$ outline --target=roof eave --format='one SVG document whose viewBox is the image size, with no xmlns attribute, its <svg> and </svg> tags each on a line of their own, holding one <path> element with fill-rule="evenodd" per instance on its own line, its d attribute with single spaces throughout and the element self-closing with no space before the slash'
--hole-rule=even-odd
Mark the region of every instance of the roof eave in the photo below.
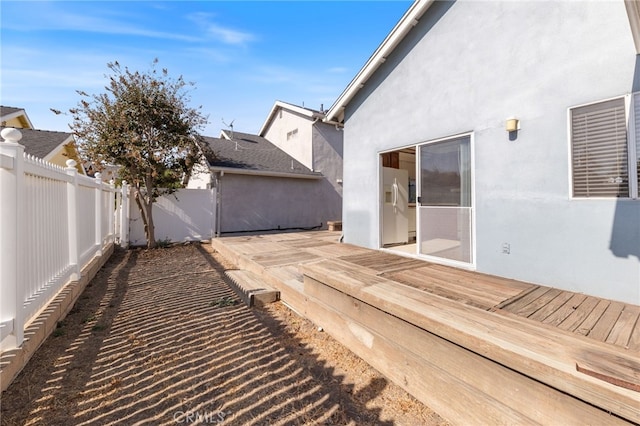
<svg viewBox="0 0 640 426">
<path fill-rule="evenodd" d="M 24 128 L 30 129 L 34 129 L 33 125 L 30 120 L 25 110 L 21 109 L 8 114 L 2 116 L 2 121 L 8 121 L 12 119 L 17 118 L 23 122 L 24 123 L 22 124 L 27 126 Z"/>
<path fill-rule="evenodd" d="M 395 48 L 418 22 L 422 16 L 434 2 L 436 0 L 416 0 L 376 50 L 363 67 L 349 84 L 329 110 L 324 119 L 325 122 L 334 123 L 341 123 L 344 118 L 344 110 L 346 106 L 374 73 L 381 65 Z"/>
<path fill-rule="evenodd" d="M 263 137 L 274 118 L 279 108 L 286 109 L 293 111 L 310 118 L 314 118 L 314 116 L 320 118 L 322 117 L 322 115 L 301 107 L 281 101 L 276 101 L 273 106 L 267 118 L 261 127 L 258 135 Z"/>
<path fill-rule="evenodd" d="M 47 154 L 42 160 L 49 161 L 60 151 L 64 149 L 64 146 L 71 142 L 75 143 L 75 140 L 72 134 L 60 143 Z"/>
<path fill-rule="evenodd" d="M 624 1 L 630 25 L 633 39 L 635 46 L 636 54 L 640 54 L 640 4 L 635 0 L 626 0 Z"/>
<path fill-rule="evenodd" d="M 303 174 L 284 172 L 271 171 L 261 170 L 247 169 L 228 167 L 223 167 L 210 166 L 209 169 L 213 172 L 222 172 L 230 174 L 249 175 L 257 176 L 274 177 L 279 177 L 303 179 L 318 180 L 323 178 L 323 176 L 319 174 Z"/>
</svg>

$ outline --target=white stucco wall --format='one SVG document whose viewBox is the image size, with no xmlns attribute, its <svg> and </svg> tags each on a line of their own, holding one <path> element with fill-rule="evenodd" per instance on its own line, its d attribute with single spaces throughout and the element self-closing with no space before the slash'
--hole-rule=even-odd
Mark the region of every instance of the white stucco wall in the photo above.
<svg viewBox="0 0 640 426">
<path fill-rule="evenodd" d="M 313 171 L 322 173 L 326 181 L 323 186 L 327 192 L 324 205 L 328 213 L 329 220 L 341 220 L 342 214 L 342 199 L 343 135 L 342 130 L 336 127 L 286 109 L 281 108 L 276 114 L 263 136 L 278 147 Z M 287 139 L 287 133 L 295 129 L 299 131 L 294 138 Z M 333 197 L 337 193 L 339 198 Z"/>
<path fill-rule="evenodd" d="M 186 187 L 189 189 L 209 189 L 211 186 L 211 173 L 205 159 L 201 158 L 198 163 L 193 166 L 192 172 Z"/>
<path fill-rule="evenodd" d="M 346 108 L 344 139 L 344 202 L 343 215 L 345 242 L 379 248 L 378 166 L 380 151 L 473 131 L 476 231 L 476 266 L 479 271 L 640 304 L 640 200 L 570 200 L 569 144 L 567 134 L 567 107 L 630 93 L 638 80 L 634 46 L 623 1 L 613 2 L 476 2 L 436 3 Z M 505 118 L 512 116 L 520 118 L 522 127 L 514 141 L 505 130 Z M 502 243 L 510 243 L 511 254 L 502 254 Z"/>
<path fill-rule="evenodd" d="M 314 170 L 321 173 L 324 177 L 326 181 L 323 189 L 328 193 L 326 207 L 333 220 L 341 220 L 342 216 L 342 202 L 343 154 L 343 134 L 341 129 L 336 129 L 335 125 L 329 125 L 318 121 L 313 126 L 312 130 Z M 336 193 L 339 197 L 334 197 Z"/>
<path fill-rule="evenodd" d="M 265 138 L 310 169 L 313 170 L 312 127 L 313 120 L 307 117 L 292 111 L 280 108 L 263 136 Z M 297 134 L 293 137 L 287 140 L 287 134 L 297 129 Z"/>
</svg>

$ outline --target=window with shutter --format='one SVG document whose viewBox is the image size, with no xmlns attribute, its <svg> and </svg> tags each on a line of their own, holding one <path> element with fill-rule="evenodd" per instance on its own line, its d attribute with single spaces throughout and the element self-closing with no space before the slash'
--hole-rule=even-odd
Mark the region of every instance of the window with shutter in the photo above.
<svg viewBox="0 0 640 426">
<path fill-rule="evenodd" d="M 624 97 L 570 109 L 570 122 L 573 196 L 578 198 L 593 197 L 612 197 L 637 198 L 638 179 L 635 137 L 629 137 L 627 133 L 627 125 L 626 98 Z"/>
</svg>

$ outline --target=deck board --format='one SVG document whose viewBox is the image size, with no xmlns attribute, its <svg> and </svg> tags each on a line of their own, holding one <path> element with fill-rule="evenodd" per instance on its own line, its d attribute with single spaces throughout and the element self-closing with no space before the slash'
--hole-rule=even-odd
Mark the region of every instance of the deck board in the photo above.
<svg viewBox="0 0 640 426">
<path fill-rule="evenodd" d="M 542 307 L 549 301 L 553 299 L 560 292 L 556 291 L 554 293 L 550 287 L 541 286 L 530 293 L 507 306 L 502 308 L 518 315 L 527 317 L 529 316 Z"/>
<path fill-rule="evenodd" d="M 374 284 L 379 276 L 477 308 L 504 313 L 512 314 L 606 343 L 636 351 L 640 350 L 640 307 L 574 293 L 553 288 L 460 269 L 395 254 L 388 251 L 372 250 L 339 242 L 340 232 L 318 231 L 227 236 L 221 238 L 226 246 L 263 268 L 268 268 L 270 274 L 288 282 L 302 282 L 302 274 L 296 271 L 299 265 L 326 259 L 334 259 L 329 265 L 347 276 L 357 277 L 362 270 L 371 275 L 368 280 Z"/>
<path fill-rule="evenodd" d="M 528 317 L 533 320 L 542 322 L 543 321 L 557 310 L 561 308 L 572 296 L 572 293 L 559 291 L 560 290 L 552 289 L 560 293 L 543 306 Z"/>
<path fill-rule="evenodd" d="M 283 250 L 261 254 L 252 255 L 252 260 L 265 267 L 282 266 L 300 263 L 320 259 L 320 257 L 301 250 L 294 249 L 292 250 Z"/>
<path fill-rule="evenodd" d="M 342 260 L 364 267 L 372 269 L 381 274 L 384 273 L 393 272 L 405 269 L 424 266 L 424 261 L 414 259 L 406 257 L 398 256 L 393 254 L 373 251 L 367 253 L 341 257 Z"/>
<path fill-rule="evenodd" d="M 393 273 L 385 276 L 392 280 L 434 293 L 440 296 L 459 301 L 466 304 L 488 310 L 507 298 L 514 296 L 516 291 L 519 292 L 519 289 L 513 289 L 509 292 L 505 291 L 498 291 L 490 285 L 479 285 L 471 286 L 464 281 L 459 281 L 455 282 L 448 280 L 446 275 L 440 274 L 426 266 L 426 267 L 411 269 Z"/>
<path fill-rule="evenodd" d="M 594 297 L 587 296 L 583 302 L 563 321 L 557 326 L 560 328 L 569 331 L 575 331 L 585 320 L 589 315 L 595 308 L 599 301 L 600 300 Z"/>
<path fill-rule="evenodd" d="M 639 317 L 634 328 L 634 329 L 631 334 L 628 344 L 628 349 L 632 351 L 634 351 L 640 353 L 640 319 Z"/>
<path fill-rule="evenodd" d="M 402 283 L 418 289 L 424 290 L 433 294 L 483 309 L 488 310 L 495 305 L 496 300 L 477 293 L 472 293 L 465 289 L 431 277 L 426 278 L 421 274 L 415 270 L 399 272 L 388 277 L 394 281 Z"/>
<path fill-rule="evenodd" d="M 461 269 L 448 266 L 431 263 L 430 265 L 433 269 L 447 274 L 451 280 L 462 280 L 469 284 L 481 283 L 484 287 L 492 285 L 498 288 L 513 290 L 515 289 L 524 290 L 530 289 L 533 284 L 506 278 L 484 274 L 478 272 Z"/>
<path fill-rule="evenodd" d="M 593 310 L 575 331 L 578 334 L 584 335 L 588 335 L 594 326 L 599 322 L 610 303 L 610 301 L 600 299 L 596 305 Z"/>
<path fill-rule="evenodd" d="M 467 271 L 460 271 L 460 273 L 455 269 L 451 267 L 442 267 L 442 265 L 436 265 L 430 264 L 425 271 L 427 275 L 437 277 L 442 280 L 452 284 L 460 285 L 467 289 L 475 289 L 485 294 L 498 297 L 502 301 L 516 296 L 524 291 L 528 290 L 535 286 L 534 284 L 519 282 L 507 279 L 502 280 L 493 278 L 484 280 L 484 276 L 471 274 Z"/>
<path fill-rule="evenodd" d="M 640 311 L 640 307 L 625 305 L 618 319 L 615 323 L 608 336 L 605 342 L 625 347 L 626 347 L 629 341 L 632 332 L 637 322 Z"/>
<path fill-rule="evenodd" d="M 275 252 L 279 251 L 288 250 L 289 248 L 285 245 L 279 243 L 268 241 L 263 242 L 254 242 L 242 244 L 239 248 L 240 253 L 249 255 L 253 254 L 257 254 Z"/>
<path fill-rule="evenodd" d="M 333 244 L 331 245 L 327 245 L 319 246 L 306 249 L 310 252 L 324 258 L 334 258 L 352 255 L 355 253 L 364 253 L 369 250 L 348 244 Z"/>
<path fill-rule="evenodd" d="M 624 307 L 624 304 L 619 302 L 611 302 L 600 319 L 591 330 L 588 335 L 591 338 L 604 342 L 613 328 L 621 313 Z"/>
<path fill-rule="evenodd" d="M 573 294 L 562 306 L 542 321 L 543 323 L 548 324 L 555 326 L 559 326 L 563 321 L 575 311 L 586 298 L 585 294 Z"/>
</svg>

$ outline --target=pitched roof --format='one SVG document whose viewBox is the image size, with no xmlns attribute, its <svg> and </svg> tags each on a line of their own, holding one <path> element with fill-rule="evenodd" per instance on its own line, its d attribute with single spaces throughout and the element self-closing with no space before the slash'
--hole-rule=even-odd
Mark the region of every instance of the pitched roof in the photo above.
<svg viewBox="0 0 640 426">
<path fill-rule="evenodd" d="M 22 137 L 19 143 L 25 146 L 25 152 L 30 155 L 44 159 L 51 153 L 64 143 L 72 142 L 74 141 L 72 133 L 52 131 L 27 129 L 19 128 L 18 130 L 22 133 Z M 5 129 L 3 125 L 0 129 Z"/>
<path fill-rule="evenodd" d="M 417 23 L 436 0 L 416 0 L 410 7 L 357 74 L 327 112 L 324 122 L 341 124 L 344 120 L 344 110 L 347 105 L 386 59 Z M 640 3 L 635 0 L 624 0 L 625 5 L 637 54 L 640 54 Z"/>
<path fill-rule="evenodd" d="M 434 2 L 436 0 L 416 0 L 409 8 L 396 25 L 391 31 L 342 93 L 326 114 L 325 121 L 333 123 L 342 123 L 344 120 L 344 109 L 347 105 L 375 72 L 398 45 L 418 22 L 418 21 Z"/>
<path fill-rule="evenodd" d="M 286 109 L 307 117 L 311 120 L 312 119 L 323 119 L 325 116 L 325 112 L 305 107 L 298 106 L 296 105 L 281 101 L 276 101 L 273 106 L 270 112 L 262 126 L 258 134 L 263 135 L 279 109 Z"/>
<path fill-rule="evenodd" d="M 322 174 L 312 171 L 264 138 L 260 136 L 222 130 L 221 138 L 207 137 L 202 137 L 206 145 L 203 150 L 211 169 L 240 174 L 253 174 L 273 176 L 282 176 L 306 178 L 321 178 Z"/>
<path fill-rule="evenodd" d="M 0 122 L 4 123 L 11 119 L 18 118 L 22 126 L 28 128 L 34 128 L 26 112 L 23 108 L 12 107 L 6 106 L 0 106 Z"/>
<path fill-rule="evenodd" d="M 5 116 L 16 113 L 21 111 L 25 111 L 21 108 L 12 107 L 4 106 L 0 106 L 0 117 L 4 118 Z"/>
<path fill-rule="evenodd" d="M 627 12 L 628 17 L 637 54 L 640 54 L 640 4 L 636 1 L 629 0 L 625 0 L 625 5 Z"/>
</svg>

